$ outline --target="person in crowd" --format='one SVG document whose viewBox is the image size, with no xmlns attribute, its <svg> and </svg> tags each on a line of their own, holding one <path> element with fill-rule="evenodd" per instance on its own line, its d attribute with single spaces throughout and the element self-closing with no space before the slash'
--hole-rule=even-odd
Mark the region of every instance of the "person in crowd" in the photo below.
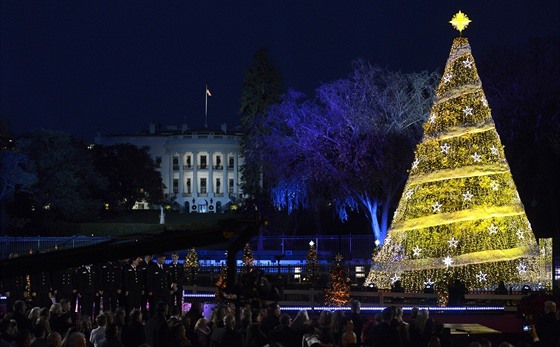
<svg viewBox="0 0 560 347">
<path fill-rule="evenodd" d="M 330 332 L 333 338 L 333 340 L 337 345 L 341 340 L 341 339 L 343 331 L 343 325 L 342 321 L 345 316 L 343 311 L 339 310 L 335 310 L 332 314 Z"/>
<path fill-rule="evenodd" d="M 9 318 L 4 317 L 0 322 L 0 347 L 11 347 L 11 343 L 13 339 L 14 329 Z"/>
<path fill-rule="evenodd" d="M 149 295 L 148 284 L 148 274 L 153 271 L 154 271 L 157 266 L 153 261 L 153 255 L 145 255 L 143 259 L 139 264 L 139 268 L 142 274 L 141 279 L 145 282 L 143 283 L 144 293 L 142 296 L 142 301 L 140 306 L 143 313 L 144 317 L 149 318 L 150 316 L 146 310 L 148 305 L 152 310 L 156 306 L 156 302 L 154 302 L 153 297 Z"/>
<path fill-rule="evenodd" d="M 397 330 L 390 324 L 393 320 L 394 316 L 393 310 L 389 307 L 386 307 L 381 314 L 382 319 L 381 323 L 372 328 L 369 335 L 367 339 L 368 346 L 392 346 L 399 347 L 401 346 L 399 336 Z"/>
<path fill-rule="evenodd" d="M 289 315 L 285 314 L 281 314 L 279 321 L 280 321 L 280 325 L 279 325 L 272 330 L 270 334 L 270 340 L 271 344 L 275 344 L 283 346 L 297 346 L 301 344 L 301 338 L 298 333 L 291 328 L 291 319 Z"/>
<path fill-rule="evenodd" d="M 245 347 L 262 347 L 268 344 L 268 340 L 267 335 L 263 332 L 262 328 L 262 324 L 259 322 L 254 322 L 247 327 L 244 344 Z"/>
<path fill-rule="evenodd" d="M 152 266 L 147 272 L 147 289 L 149 297 L 151 297 L 153 302 L 164 302 L 169 304 L 170 300 L 171 290 L 171 284 L 168 269 L 164 266 L 166 258 L 165 254 L 158 254 L 156 264 Z M 150 306 L 150 312 L 154 313 L 154 307 Z"/>
<path fill-rule="evenodd" d="M 401 345 L 401 346 L 406 347 L 411 346 L 411 342 L 409 330 L 410 327 L 408 323 L 403 320 L 403 311 L 401 307 L 394 307 L 394 319 L 393 321 L 398 333 Z"/>
<path fill-rule="evenodd" d="M 31 347 L 32 335 L 30 331 L 26 329 L 22 329 L 24 330 L 18 330 L 18 331 L 15 335 L 13 343 L 13 347 Z"/>
<path fill-rule="evenodd" d="M 125 294 L 126 301 L 125 306 L 128 312 L 132 311 L 134 309 L 141 309 L 142 305 L 142 299 L 145 292 L 145 286 L 144 271 L 139 267 L 142 261 L 142 257 L 134 257 L 130 265 L 125 267 L 123 274 L 123 287 Z"/>
<path fill-rule="evenodd" d="M 30 345 L 32 347 L 46 347 L 47 345 L 47 339 L 46 341 L 47 332 L 44 324 L 36 324 L 33 328 L 33 338 Z"/>
<path fill-rule="evenodd" d="M 236 321 L 234 315 L 228 312 L 223 319 L 223 326 L 213 329 L 210 340 L 210 347 L 236 347 L 243 346 L 243 338 L 241 334 L 235 330 Z"/>
<path fill-rule="evenodd" d="M 22 300 L 18 300 L 14 303 L 13 308 L 12 319 L 16 320 L 18 330 L 26 330 L 31 331 L 32 327 L 32 323 L 30 319 L 26 316 L 26 303 Z"/>
<path fill-rule="evenodd" d="M 123 326 L 121 334 L 121 340 L 124 346 L 125 347 L 136 347 L 145 342 L 146 340 L 145 329 L 144 325 L 142 321 L 142 314 L 140 309 L 133 309 L 129 316 L 129 321 L 127 325 Z"/>
<path fill-rule="evenodd" d="M 167 266 L 168 273 L 170 278 L 172 294 L 171 295 L 171 306 L 174 307 L 182 308 L 183 300 L 184 271 L 184 265 L 178 262 L 179 256 L 178 251 L 173 251 L 171 257 L 173 261 L 169 264 Z M 199 318 L 195 318 L 194 323 Z"/>
<path fill-rule="evenodd" d="M 293 320 L 292 319 L 291 326 L 292 330 L 297 334 L 299 341 L 302 341 L 303 336 L 307 333 L 311 324 L 307 310 L 300 310 L 296 315 Z"/>
<path fill-rule="evenodd" d="M 76 276 L 77 292 L 80 314 L 92 316 L 94 315 L 94 305 L 99 296 L 98 289 L 98 276 L 94 267 L 90 264 L 83 266 L 77 270 Z M 98 310 L 98 306 L 96 306 L 96 311 Z"/>
<path fill-rule="evenodd" d="M 112 323 L 107 325 L 105 332 L 105 338 L 100 342 L 99 347 L 123 347 L 123 343 L 119 340 L 118 335 L 119 335 L 118 326 L 114 323 Z"/>
<path fill-rule="evenodd" d="M 62 339 L 61 334 L 56 331 L 52 331 L 47 337 L 47 346 L 50 347 L 62 347 Z"/>
<path fill-rule="evenodd" d="M 79 332 L 74 332 L 70 334 L 67 343 L 67 347 L 87 347 L 86 337 L 83 333 Z M 63 342 L 63 346 L 65 346 L 64 344 Z"/>
<path fill-rule="evenodd" d="M 280 324 L 279 319 L 281 312 L 280 306 L 276 303 L 271 303 L 267 308 L 267 315 L 265 319 L 261 322 L 261 326 L 262 330 L 265 334 L 267 336 L 273 328 Z"/>
<path fill-rule="evenodd" d="M 343 318 L 342 323 L 343 328 L 343 332 L 341 336 L 340 345 L 342 347 L 354 347 L 358 346 L 357 337 L 356 333 L 354 331 L 354 324 L 352 318 L 348 316 Z"/>
<path fill-rule="evenodd" d="M 555 347 L 560 338 L 560 332 L 557 325 L 556 316 L 557 307 L 555 302 L 551 300 L 544 301 L 544 314 L 537 318 L 535 326 L 542 346 L 546 347 L 550 346 Z"/>
<path fill-rule="evenodd" d="M 191 341 L 187 338 L 184 324 L 179 320 L 170 321 L 170 333 L 169 340 L 166 347 L 191 347 L 192 345 Z"/>
<path fill-rule="evenodd" d="M 122 290 L 122 267 L 117 261 L 109 261 L 108 262 L 102 263 L 97 266 L 97 271 L 99 275 L 99 280 L 98 278 L 100 298 L 102 301 L 104 311 L 105 310 L 115 311 L 119 305 L 118 301 L 118 297 Z"/>
<path fill-rule="evenodd" d="M 360 301 L 355 299 L 356 300 L 352 300 L 351 305 L 351 310 L 350 317 L 352 320 L 354 328 L 353 328 L 357 338 L 357 345 L 360 346 L 361 344 L 361 336 L 363 328 L 365 322 L 365 318 L 361 315 L 361 303 Z"/>
<path fill-rule="evenodd" d="M 100 313 L 96 318 L 97 328 L 96 328 L 92 330 L 90 335 L 89 340 L 92 344 L 95 347 L 99 347 L 100 343 L 105 337 L 107 322 L 107 315 L 103 313 Z"/>
<path fill-rule="evenodd" d="M 154 316 L 147 321 L 145 327 L 146 343 L 153 347 L 165 347 L 168 340 L 169 335 L 169 331 L 167 321 L 167 317 L 169 310 L 169 305 L 165 302 L 157 302 Z"/>
<path fill-rule="evenodd" d="M 497 287 L 494 292 L 496 294 L 502 295 L 506 295 L 508 294 L 508 290 L 505 285 L 504 281 L 499 281 L 499 283 Z"/>
<path fill-rule="evenodd" d="M 194 347 L 209 347 L 211 330 L 210 329 L 205 318 L 199 318 L 196 323 L 194 329 L 196 338 L 193 342 Z"/>
</svg>

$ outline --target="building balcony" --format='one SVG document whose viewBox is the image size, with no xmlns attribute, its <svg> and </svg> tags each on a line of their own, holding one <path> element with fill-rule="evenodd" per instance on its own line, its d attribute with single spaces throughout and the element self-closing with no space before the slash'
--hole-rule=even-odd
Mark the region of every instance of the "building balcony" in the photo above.
<svg viewBox="0 0 560 347">
<path fill-rule="evenodd" d="M 224 193 L 221 193 L 217 192 L 213 195 L 216 197 L 224 197 Z"/>
<path fill-rule="evenodd" d="M 213 168 L 215 170 L 223 170 L 223 166 L 221 165 L 214 165 Z"/>
<path fill-rule="evenodd" d="M 208 167 L 209 166 L 205 164 L 203 165 L 199 165 L 198 164 L 197 169 L 207 169 Z"/>
<path fill-rule="evenodd" d="M 192 195 L 192 193 L 188 192 L 183 192 L 182 195 L 184 197 L 191 197 Z"/>
<path fill-rule="evenodd" d="M 235 167 L 232 165 L 228 165 L 227 168 L 229 170 L 234 170 Z"/>
<path fill-rule="evenodd" d="M 174 171 L 178 171 L 179 169 L 179 165 L 173 165 L 173 169 Z"/>
<path fill-rule="evenodd" d="M 202 193 L 202 192 L 197 195 L 200 197 L 208 197 L 208 193 Z"/>
<path fill-rule="evenodd" d="M 183 165 L 183 169 L 185 170 L 189 170 L 193 169 L 193 166 L 191 165 Z"/>
</svg>

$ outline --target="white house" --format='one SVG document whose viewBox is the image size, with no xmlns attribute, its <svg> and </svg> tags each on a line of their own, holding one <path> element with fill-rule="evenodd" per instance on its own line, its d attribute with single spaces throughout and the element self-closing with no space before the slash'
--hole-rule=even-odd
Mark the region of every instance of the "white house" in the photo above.
<svg viewBox="0 0 560 347">
<path fill-rule="evenodd" d="M 241 132 L 227 132 L 227 128 L 224 123 L 220 131 L 206 130 L 189 130 L 185 124 L 180 128 L 176 126 L 168 126 L 163 129 L 151 123 L 148 131 L 132 134 L 104 135 L 98 134 L 95 139 L 95 144 L 108 145 L 127 143 L 140 147 L 145 146 L 150 148 L 149 152 L 161 173 L 162 179 L 165 186 L 164 195 L 176 208 L 184 208 L 185 211 L 198 213 L 219 212 L 224 211 L 244 196 L 240 188 L 241 177 L 239 167 L 244 163 L 240 151 Z M 136 209 L 151 208 L 147 204 L 139 202 L 135 205 Z"/>
</svg>

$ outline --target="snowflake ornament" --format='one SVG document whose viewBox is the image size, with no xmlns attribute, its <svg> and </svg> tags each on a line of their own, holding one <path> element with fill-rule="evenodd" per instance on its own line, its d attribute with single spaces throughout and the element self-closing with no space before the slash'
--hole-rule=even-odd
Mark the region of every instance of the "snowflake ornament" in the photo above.
<svg viewBox="0 0 560 347">
<path fill-rule="evenodd" d="M 429 122 L 430 123 L 434 123 L 436 119 L 436 115 L 432 113 L 431 115 L 430 113 Z"/>
<path fill-rule="evenodd" d="M 405 194 L 406 199 L 411 199 L 411 198 L 413 194 L 414 193 L 412 189 L 409 189 Z"/>
<path fill-rule="evenodd" d="M 434 281 L 430 278 L 425 281 L 424 282 L 424 286 L 426 287 L 430 286 L 428 287 L 432 287 L 435 283 L 435 281 Z"/>
<path fill-rule="evenodd" d="M 519 240 L 521 240 L 525 238 L 524 236 L 525 232 L 520 229 L 518 229 L 516 233 L 517 236 Z"/>
<path fill-rule="evenodd" d="M 481 156 L 476 152 L 472 155 L 470 156 L 472 157 L 474 162 L 477 163 L 481 161 Z"/>
<path fill-rule="evenodd" d="M 473 115 L 473 108 L 468 106 L 466 106 L 462 111 L 466 117 L 467 116 Z"/>
<path fill-rule="evenodd" d="M 479 271 L 479 272 L 476 276 L 476 277 L 478 281 L 478 282 L 482 282 L 487 281 L 487 274 L 482 272 L 483 271 Z"/>
<path fill-rule="evenodd" d="M 419 257 L 422 251 L 422 250 L 419 246 L 415 246 L 415 248 L 413 248 L 413 257 Z"/>
<path fill-rule="evenodd" d="M 448 74 L 444 75 L 443 79 L 444 83 L 448 83 L 450 82 L 452 78 L 452 74 L 450 73 L 446 73 Z"/>
<path fill-rule="evenodd" d="M 441 204 L 437 201 L 432 205 L 433 213 L 436 213 L 441 211 L 442 204 Z"/>
<path fill-rule="evenodd" d="M 492 235 L 496 234 L 498 231 L 498 227 L 492 223 L 488 228 L 489 234 Z"/>
<path fill-rule="evenodd" d="M 527 268 L 525 264 L 522 262 L 521 261 L 517 267 L 516 267 L 518 271 L 520 274 L 525 273 L 527 272 Z"/>
<path fill-rule="evenodd" d="M 449 268 L 453 263 L 454 262 L 450 256 L 448 256 L 443 259 L 443 263 Z"/>
<path fill-rule="evenodd" d="M 463 199 L 464 201 L 468 201 L 470 202 L 474 196 L 471 192 L 467 190 L 466 192 L 461 195 L 463 195 Z"/>
<path fill-rule="evenodd" d="M 452 147 L 446 143 L 444 143 L 444 144 L 440 146 L 440 149 L 441 153 L 448 154 L 449 150 Z"/>
<path fill-rule="evenodd" d="M 402 278 L 396 274 L 395 274 L 389 279 L 391 280 L 391 284 L 393 284 Z"/>
<path fill-rule="evenodd" d="M 499 183 L 495 182 L 497 181 L 492 181 L 490 185 L 492 190 L 495 191 L 499 190 L 500 186 Z"/>
<path fill-rule="evenodd" d="M 488 102 L 486 98 L 484 96 L 483 98 L 482 96 L 481 101 L 484 107 L 488 107 Z"/>
<path fill-rule="evenodd" d="M 416 169 L 419 163 L 419 159 L 417 158 L 412 164 L 412 169 Z"/>
<path fill-rule="evenodd" d="M 471 69 L 474 62 L 472 61 L 467 57 L 463 62 L 464 66 L 465 67 L 469 69 Z"/>
<path fill-rule="evenodd" d="M 493 145 L 492 146 L 490 149 L 492 155 L 497 156 L 499 155 L 499 152 L 497 148 Z"/>
<path fill-rule="evenodd" d="M 457 248 L 457 247 L 459 240 L 458 240 L 453 237 L 451 239 L 447 241 L 449 245 L 449 248 Z"/>
</svg>

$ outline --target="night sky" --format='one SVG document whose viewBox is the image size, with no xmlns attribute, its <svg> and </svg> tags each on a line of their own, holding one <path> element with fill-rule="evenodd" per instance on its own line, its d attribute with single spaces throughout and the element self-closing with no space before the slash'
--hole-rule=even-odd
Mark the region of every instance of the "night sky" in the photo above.
<svg viewBox="0 0 560 347">
<path fill-rule="evenodd" d="M 225 121 L 231 126 L 238 123 L 239 96 L 245 69 L 251 65 L 254 52 L 261 47 L 268 47 L 274 63 L 284 75 L 285 86 L 311 94 L 321 83 L 344 77 L 350 72 L 352 60 L 361 57 L 376 65 L 406 72 L 443 69 L 454 37 L 458 34 L 447 21 L 460 9 L 473 21 L 463 35 L 469 38 L 475 59 L 497 43 L 521 47 L 530 38 L 560 35 L 560 4 L 559 0 L 425 1 L 317 1 L 306 0 L 250 1 L 111 1 L 53 0 L 35 1 L 0 0 L 0 89 L 0 116 L 9 121 L 17 134 L 36 127 L 61 130 L 91 141 L 96 132 L 112 133 L 133 132 L 147 127 L 150 121 L 177 125 L 185 122 L 193 129 L 204 125 L 204 94 L 206 83 L 213 94 L 208 100 L 208 125 L 215 128 Z"/>
</svg>

